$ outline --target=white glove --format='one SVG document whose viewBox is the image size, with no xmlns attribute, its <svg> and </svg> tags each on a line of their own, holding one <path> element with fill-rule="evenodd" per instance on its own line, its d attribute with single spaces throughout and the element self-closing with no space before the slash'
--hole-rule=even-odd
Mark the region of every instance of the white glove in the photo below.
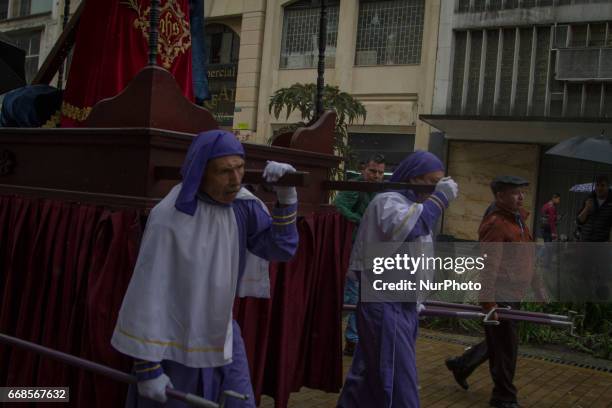
<svg viewBox="0 0 612 408">
<path fill-rule="evenodd" d="M 450 177 L 444 177 L 436 184 L 435 191 L 443 193 L 449 202 L 450 202 L 457 198 L 458 192 L 458 186 L 456 182 Z"/>
<path fill-rule="evenodd" d="M 166 387 L 174 388 L 169 378 L 166 374 L 161 374 L 160 376 L 153 379 L 138 382 L 137 385 L 140 396 L 162 403 L 165 403 L 167 400 L 166 391 Z"/>
<path fill-rule="evenodd" d="M 416 309 L 417 315 L 421 313 L 422 311 L 426 310 L 426 308 L 424 304 L 420 302 L 417 302 L 416 305 Z"/>
<path fill-rule="evenodd" d="M 296 169 L 292 166 L 286 163 L 281 163 L 273 161 L 268 161 L 263 173 L 263 178 L 269 183 L 274 183 L 287 173 L 291 173 L 296 172 Z M 285 205 L 289 205 L 297 203 L 297 192 L 295 187 L 287 187 L 275 186 L 274 189 L 276 192 L 279 203 Z"/>
</svg>

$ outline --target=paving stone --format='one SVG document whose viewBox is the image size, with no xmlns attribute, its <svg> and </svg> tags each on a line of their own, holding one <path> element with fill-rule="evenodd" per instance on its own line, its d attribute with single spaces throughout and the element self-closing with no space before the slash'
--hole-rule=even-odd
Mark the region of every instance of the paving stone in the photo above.
<svg viewBox="0 0 612 408">
<path fill-rule="evenodd" d="M 612 408 L 612 374 L 595 370 L 559 364 L 527 357 L 519 357 L 515 382 L 519 395 L 519 401 L 524 407 L 551 408 L 563 407 L 580 408 Z M 487 363 L 478 368 L 468 380 L 470 387 L 468 391 L 461 390 L 444 364 L 445 358 L 463 353 L 464 346 L 444 341 L 420 337 L 417 343 L 417 365 L 421 389 L 420 396 L 422 408 L 472 408 L 487 407 L 492 386 Z M 339 395 L 305 388 L 292 395 L 289 402 L 289 408 L 334 408 Z M 274 408 L 274 403 L 272 398 L 263 395 L 260 408 Z M 350 369 L 351 357 L 343 357 L 344 375 Z"/>
</svg>

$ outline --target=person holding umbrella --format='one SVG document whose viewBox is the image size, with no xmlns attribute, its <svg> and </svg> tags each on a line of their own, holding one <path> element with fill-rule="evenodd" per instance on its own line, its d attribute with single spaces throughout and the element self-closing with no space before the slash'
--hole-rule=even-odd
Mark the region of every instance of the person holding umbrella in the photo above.
<svg viewBox="0 0 612 408">
<path fill-rule="evenodd" d="M 595 178 L 595 189 L 585 201 L 577 216 L 577 223 L 580 227 L 580 241 L 585 242 L 604 242 L 609 240 L 610 233 L 612 226 L 612 197 L 609 193 L 609 178 L 603 174 Z"/>
</svg>

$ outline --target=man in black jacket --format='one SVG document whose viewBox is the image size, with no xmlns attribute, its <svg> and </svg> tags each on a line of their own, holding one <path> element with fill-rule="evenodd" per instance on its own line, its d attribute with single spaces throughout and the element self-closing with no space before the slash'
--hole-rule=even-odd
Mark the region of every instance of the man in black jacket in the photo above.
<svg viewBox="0 0 612 408">
<path fill-rule="evenodd" d="M 577 217 L 577 223 L 581 228 L 580 241 L 585 242 L 604 242 L 609 240 L 610 232 L 612 225 L 612 196 L 609 192 L 609 181 L 607 176 L 598 176 L 595 180 L 595 190 L 585 202 Z"/>
</svg>

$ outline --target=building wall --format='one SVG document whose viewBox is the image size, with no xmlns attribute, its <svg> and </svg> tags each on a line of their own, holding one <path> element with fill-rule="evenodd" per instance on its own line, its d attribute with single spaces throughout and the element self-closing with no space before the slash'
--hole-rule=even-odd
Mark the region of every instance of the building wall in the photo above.
<svg viewBox="0 0 612 408">
<path fill-rule="evenodd" d="M 445 215 L 443 231 L 458 238 L 476 239 L 478 226 L 487 207 L 493 199 L 488 184 L 497 175 L 517 175 L 531 181 L 525 208 L 532 213 L 528 223 L 533 227 L 537 212 L 536 193 L 549 195 L 546 186 L 538 187 L 538 183 L 546 183 L 550 178 L 550 168 L 540 165 L 540 154 L 554 144 L 578 134 L 592 134 L 603 119 L 612 117 L 612 88 L 609 81 L 595 75 L 583 79 L 561 80 L 562 66 L 556 63 L 562 53 L 583 52 L 606 53 L 605 49 L 612 44 L 612 2 L 605 0 L 459 0 L 443 2 L 441 10 L 433 113 L 446 116 L 447 120 L 437 119 L 446 134 L 448 172 L 460 185 L 459 199 L 452 204 Z M 587 58 L 573 56 L 574 67 L 581 69 L 590 66 Z M 456 126 L 447 125 L 453 119 Z"/>
<path fill-rule="evenodd" d="M 524 207 L 531 215 L 528 220 L 528 224 L 533 231 L 536 198 L 539 163 L 539 146 L 532 144 L 522 144 L 452 141 L 449 145 L 448 173 L 459 184 L 459 196 L 449 207 L 444 216 L 443 232 L 460 239 L 478 240 L 478 228 L 484 213 L 493 200 L 490 188 L 490 183 L 494 177 L 501 175 L 513 175 L 525 178 L 530 182 L 525 199 Z"/>
<path fill-rule="evenodd" d="M 435 101 L 434 113 L 461 115 L 494 116 L 587 117 L 612 117 L 612 71 L 604 67 L 612 66 L 612 54 L 608 50 L 612 43 L 612 2 L 602 0 L 578 1 L 552 0 L 512 1 L 478 1 L 461 0 L 444 4 L 440 19 L 440 35 L 435 84 Z M 580 60 L 580 65 L 571 63 Z"/>
<path fill-rule="evenodd" d="M 36 32 L 40 32 L 40 40 L 38 48 L 38 55 L 36 69 L 32 68 L 34 71 L 41 66 L 47 56 L 61 34 L 64 8 L 64 0 L 54 0 L 50 2 L 50 10 L 34 14 L 19 16 L 18 12 L 20 4 L 20 0 L 9 0 L 9 13 L 7 19 L 0 20 L 0 31 L 12 38 L 20 38 L 23 42 L 23 38 Z M 70 4 L 70 13 L 72 15 L 80 3 L 80 0 L 72 0 Z M 35 1 L 31 2 L 36 6 Z"/>
<path fill-rule="evenodd" d="M 431 112 L 437 40 L 438 20 L 440 0 L 426 0 L 425 5 L 424 27 L 421 54 L 421 63 L 417 65 L 375 66 L 355 66 L 355 50 L 359 4 L 358 0 L 341 0 L 339 7 L 338 33 L 334 68 L 326 68 L 325 77 L 326 84 L 339 86 L 341 90 L 349 93 L 365 104 L 368 113 L 365 124 L 354 124 L 350 130 L 357 132 L 389 132 L 416 133 L 415 148 L 427 148 L 429 127 L 417 120 L 418 114 Z M 286 122 L 283 115 L 277 120 L 268 113 L 267 106 L 271 95 L 276 90 L 297 83 L 316 82 L 317 74 L 316 68 L 302 69 L 280 69 L 280 59 L 283 24 L 283 7 L 292 3 L 286 0 L 276 1 L 269 0 L 266 12 L 265 31 L 265 41 L 263 45 L 260 84 L 258 99 L 259 108 L 256 123 L 249 123 L 257 141 L 263 143 L 272 133 L 273 129 L 280 126 L 284 123 L 297 121 L 301 119 L 295 113 Z"/>
<path fill-rule="evenodd" d="M 388 133 L 406 135 L 415 148 L 427 148 L 430 129 L 425 123 L 418 121 L 418 114 L 431 113 L 437 49 L 438 23 L 441 0 L 425 0 L 420 63 L 401 65 L 356 66 L 355 62 L 359 8 L 359 0 L 341 0 L 339 4 L 338 30 L 334 64 L 326 70 L 325 79 L 327 84 L 338 86 L 364 103 L 368 112 L 366 123 L 355 123 L 349 128 L 352 133 L 384 135 Z M 273 130 L 288 122 L 299 121 L 295 114 L 286 121 L 283 116 L 277 120 L 268 113 L 268 103 L 273 91 L 300 82 L 316 82 L 316 68 L 298 69 L 285 69 L 280 67 L 284 7 L 292 5 L 295 0 L 206 0 L 205 5 L 206 24 L 222 24 L 232 29 L 240 38 L 240 43 L 235 90 L 232 96 L 235 100 L 232 128 L 244 141 L 265 142 L 272 134 Z M 61 33 L 61 25 L 64 1 L 54 1 L 51 12 L 36 16 L 0 21 L 0 31 L 42 30 L 38 63 L 39 67 Z M 73 12 L 78 5 L 79 0 L 73 0 L 70 5 Z"/>
</svg>

